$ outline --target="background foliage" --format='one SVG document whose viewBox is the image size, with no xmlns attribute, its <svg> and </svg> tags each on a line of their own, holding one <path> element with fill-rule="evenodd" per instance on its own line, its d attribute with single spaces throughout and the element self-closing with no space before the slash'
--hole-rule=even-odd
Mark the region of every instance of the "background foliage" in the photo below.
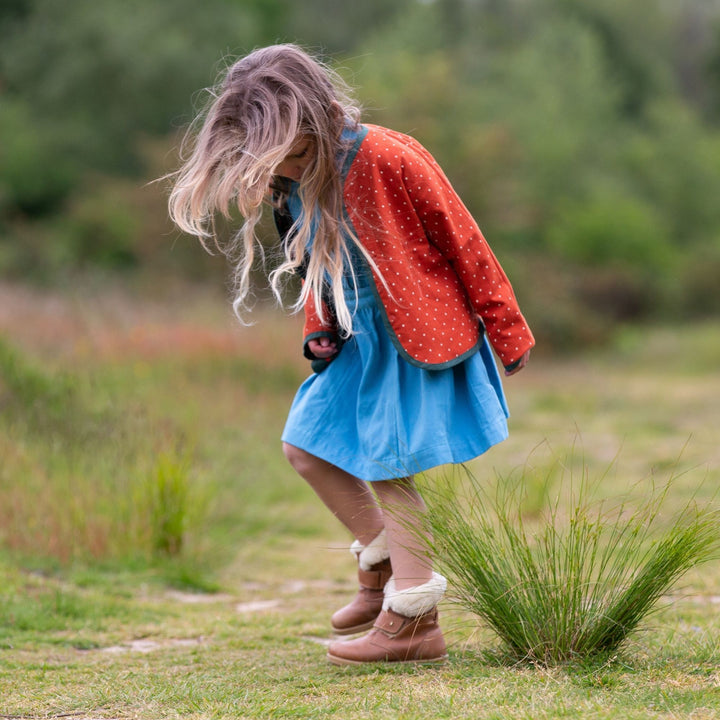
<svg viewBox="0 0 720 720">
<path fill-rule="evenodd" d="M 165 0 L 114 2 L 110 0 L 5 0 L 0 13 L 0 276 L 50 284 L 83 271 L 144 274 L 159 280 L 161 273 L 215 282 L 223 264 L 206 258 L 191 239 L 178 237 L 165 220 L 164 188 L 146 182 L 175 167 L 177 141 L 200 99 L 199 90 L 210 85 L 229 59 L 271 41 L 296 41 L 324 53 L 358 89 L 368 119 L 414 134 L 437 156 L 506 267 L 546 348 L 601 341 L 620 322 L 711 316 L 720 308 L 720 70 L 720 3 L 716 0 L 634 0 L 396 0 L 337 5 L 328 0 L 295 3 L 290 0 Z"/>
</svg>

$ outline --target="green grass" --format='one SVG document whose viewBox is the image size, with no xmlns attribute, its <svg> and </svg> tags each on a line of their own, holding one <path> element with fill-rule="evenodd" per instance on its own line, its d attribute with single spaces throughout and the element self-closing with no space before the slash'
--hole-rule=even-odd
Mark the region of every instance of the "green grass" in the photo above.
<svg viewBox="0 0 720 720">
<path fill-rule="evenodd" d="M 656 627 L 627 648 L 622 657 L 552 669 L 523 665 L 514 668 L 490 661 L 479 652 L 483 644 L 467 633 L 466 618 L 451 607 L 444 608 L 445 623 L 452 638 L 450 664 L 434 670 L 379 667 L 338 670 L 327 665 L 319 638 L 327 637 L 327 606 L 342 599 L 344 592 L 318 593 L 318 573 L 307 573 L 306 589 L 291 589 L 279 582 L 254 584 L 252 591 L 235 586 L 233 596 L 206 597 L 203 602 L 187 603 L 166 592 L 160 583 L 132 581 L 119 593 L 107 585 L 74 588 L 56 612 L 58 580 L 33 578 L 34 591 L 24 601 L 37 605 L 38 616 L 58 615 L 51 623 L 39 623 L 34 633 L 29 628 L 16 628 L 3 644 L 0 677 L 3 715 L 51 716 L 74 712 L 84 717 L 203 718 L 381 718 L 492 718 L 509 717 L 542 718 L 566 717 L 581 718 L 715 717 L 718 710 L 717 620 L 706 617 L 703 634 L 696 630 L 694 612 L 707 615 L 707 610 L 666 608 L 656 617 Z M 236 605 L 262 599 L 278 599 L 278 605 L 253 612 L 239 612 Z M 16 582 L 27 583 L 27 577 L 16 576 Z"/>
<path fill-rule="evenodd" d="M 711 504 L 699 508 L 692 500 L 682 509 L 673 508 L 673 517 L 663 519 L 674 478 L 659 487 L 643 488 L 641 496 L 617 498 L 609 502 L 592 503 L 588 477 L 568 478 L 558 487 L 555 499 L 527 517 L 525 488 L 539 484 L 527 470 L 515 480 L 499 477 L 485 485 L 469 474 L 460 478 L 436 479 L 425 493 L 430 506 L 424 524 L 440 571 L 448 576 L 450 588 L 459 603 L 495 631 L 501 642 L 501 655 L 509 662 L 539 663 L 550 666 L 609 656 L 617 652 L 658 603 L 688 571 L 708 561 L 720 559 L 720 516 Z M 572 457 L 556 461 L 562 467 L 575 465 Z M 542 486 L 546 486 L 549 473 L 543 472 Z"/>
<path fill-rule="evenodd" d="M 524 663 L 509 665 L 494 653 L 495 632 L 462 607 L 446 600 L 440 610 L 450 649 L 449 665 L 431 670 L 392 667 L 334 668 L 325 659 L 329 615 L 353 594 L 353 571 L 346 535 L 284 461 L 278 442 L 290 398 L 307 369 L 299 356 L 300 320 L 262 319 L 257 328 L 235 329 L 220 301 L 135 306 L 125 297 L 108 304 L 101 298 L 72 305 L 87 321 L 63 328 L 63 345 L 43 341 L 43 316 L 22 325 L 0 318 L 4 362 L 0 377 L 0 652 L 0 716 L 103 718 L 584 718 L 720 718 L 720 569 L 715 561 L 690 570 L 615 653 L 551 667 Z M 536 468 L 541 479 L 527 482 L 522 500 L 523 520 L 534 528 L 562 485 L 563 473 L 551 471 L 554 457 L 573 457 L 572 466 L 602 479 L 591 500 L 609 502 L 633 490 L 641 500 L 669 474 L 676 475 L 666 500 L 669 517 L 691 500 L 711 501 L 720 478 L 717 354 L 720 328 L 707 327 L 626 333 L 616 347 L 594 357 L 550 358 L 537 354 L 528 369 L 505 383 L 512 411 L 510 439 L 468 466 L 472 474 L 491 487 L 494 476 L 519 477 L 524 467 Z M 147 488 L 166 487 L 167 468 L 174 483 L 164 505 L 176 512 L 168 536 L 183 539 L 174 557 L 157 545 Z M 562 520 L 569 505 L 564 498 L 557 517 Z"/>
</svg>

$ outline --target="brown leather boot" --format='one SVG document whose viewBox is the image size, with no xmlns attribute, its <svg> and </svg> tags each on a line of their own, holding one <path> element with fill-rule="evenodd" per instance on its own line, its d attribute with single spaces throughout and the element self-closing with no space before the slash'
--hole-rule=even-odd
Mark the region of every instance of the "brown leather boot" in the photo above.
<svg viewBox="0 0 720 720">
<path fill-rule="evenodd" d="M 374 662 L 425 663 L 442 663 L 448 658 L 445 641 L 438 623 L 437 603 L 445 591 L 445 579 L 434 573 L 432 580 L 419 587 L 401 591 L 394 591 L 392 580 L 388 585 L 383 609 L 370 632 L 365 636 L 349 641 L 337 641 L 330 644 L 327 656 L 330 662 L 337 665 L 353 665 Z M 405 614 L 397 611 L 404 610 Z"/>
<path fill-rule="evenodd" d="M 384 530 L 365 547 L 356 540 L 351 547 L 351 553 L 357 557 L 359 588 L 357 595 L 350 603 L 336 612 L 330 620 L 334 632 L 339 635 L 347 635 L 361 632 L 371 628 L 382 609 L 384 596 L 382 592 L 392 573 Z"/>
<path fill-rule="evenodd" d="M 388 610 L 383 610 L 378 617 L 372 630 L 365 636 L 349 641 L 339 641 L 332 643 L 329 647 L 327 656 L 330 662 L 337 665 L 354 665 L 372 662 L 433 663 L 444 663 L 447 658 L 446 646 L 442 632 L 438 624 L 438 613 L 436 608 L 430 612 L 416 618 L 410 618 Z"/>
<path fill-rule="evenodd" d="M 370 570 L 358 569 L 359 590 L 356 596 L 350 603 L 333 614 L 331 624 L 334 632 L 339 635 L 347 635 L 361 632 L 371 628 L 382 609 L 384 596 L 382 591 L 393 573 L 389 559 L 372 566 Z"/>
</svg>

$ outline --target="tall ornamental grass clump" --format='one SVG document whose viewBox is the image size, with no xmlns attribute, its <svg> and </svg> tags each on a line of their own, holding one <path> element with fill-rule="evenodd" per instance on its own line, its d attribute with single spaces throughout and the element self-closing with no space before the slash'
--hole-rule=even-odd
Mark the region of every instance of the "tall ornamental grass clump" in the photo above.
<svg viewBox="0 0 720 720">
<path fill-rule="evenodd" d="M 467 471 L 467 482 L 444 482 L 428 494 L 427 526 L 439 570 L 448 576 L 450 593 L 459 604 L 489 625 L 502 642 L 502 653 L 509 660 L 555 665 L 616 651 L 679 578 L 691 568 L 717 555 L 720 544 L 720 519 L 718 511 L 689 502 L 666 521 L 663 510 L 668 501 L 672 478 L 661 488 L 649 483 L 638 503 L 627 499 L 613 505 L 591 499 L 591 486 L 585 474 L 577 489 L 570 484 L 567 501 L 548 501 L 546 510 L 529 518 L 523 511 L 523 485 L 530 481 L 526 472 L 516 481 L 497 479 L 495 492 L 491 492 Z"/>
</svg>

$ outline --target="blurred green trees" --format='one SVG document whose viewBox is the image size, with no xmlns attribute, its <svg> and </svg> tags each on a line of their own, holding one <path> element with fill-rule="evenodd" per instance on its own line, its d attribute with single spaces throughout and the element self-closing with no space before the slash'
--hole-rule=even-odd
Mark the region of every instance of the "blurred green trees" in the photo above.
<svg viewBox="0 0 720 720">
<path fill-rule="evenodd" d="M 128 0 L 120 4 L 111 0 L 7 0 L 0 8 L 0 274 L 47 279 L 81 268 L 101 266 L 106 270 L 153 267 L 202 276 L 206 268 L 192 242 L 180 242 L 166 222 L 162 187 L 145 183 L 176 165 L 173 148 L 200 98 L 199 89 L 211 85 L 227 58 L 275 41 L 293 41 L 326 52 L 357 89 L 369 119 L 413 134 L 436 155 L 505 264 L 532 321 L 551 342 L 561 345 L 601 338 L 618 321 L 717 314 L 720 308 L 720 4 L 717 0 L 501 0 L 374 0 L 342 7 L 327 0 L 294 3 L 289 0 Z"/>
</svg>

